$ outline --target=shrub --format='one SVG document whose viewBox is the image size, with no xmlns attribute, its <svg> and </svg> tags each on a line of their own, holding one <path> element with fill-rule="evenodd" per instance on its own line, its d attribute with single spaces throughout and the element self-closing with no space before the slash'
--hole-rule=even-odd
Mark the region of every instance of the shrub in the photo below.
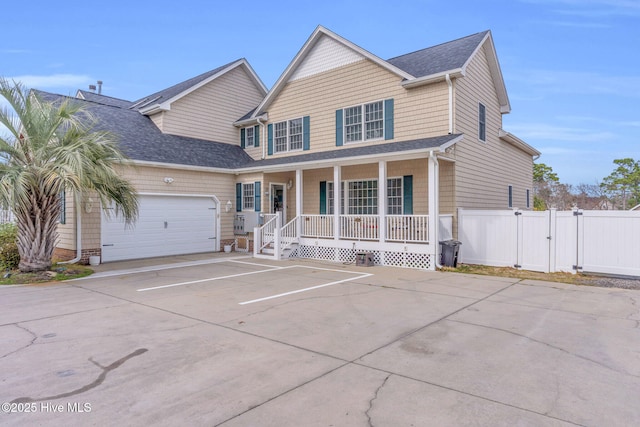
<svg viewBox="0 0 640 427">
<path fill-rule="evenodd" d="M 5 270 L 12 270 L 17 268 L 20 261 L 20 257 L 17 245 L 17 228 L 15 224 L 11 223 L 7 223 L 3 224 L 0 224 L 0 269 Z"/>
</svg>

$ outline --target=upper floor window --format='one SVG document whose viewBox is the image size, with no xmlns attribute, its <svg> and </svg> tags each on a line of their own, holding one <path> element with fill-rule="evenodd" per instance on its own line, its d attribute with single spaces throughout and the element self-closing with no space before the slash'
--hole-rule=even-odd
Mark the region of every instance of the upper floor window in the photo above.
<svg viewBox="0 0 640 427">
<path fill-rule="evenodd" d="M 478 136 L 479 140 L 485 142 L 486 140 L 486 110 L 485 106 L 481 103 L 479 103 L 478 114 Z"/>
<path fill-rule="evenodd" d="M 344 109 L 344 135 L 346 143 L 378 139 L 384 138 L 384 110 L 383 101 L 376 102 L 350 107 Z"/>
<path fill-rule="evenodd" d="M 281 152 L 300 150 L 303 148 L 303 118 L 298 118 L 292 120 L 274 123 L 274 148 L 276 153 Z"/>
<path fill-rule="evenodd" d="M 253 147 L 255 144 L 255 131 L 254 127 L 249 127 L 247 128 L 246 129 L 245 142 L 245 146 L 248 147 Z"/>
</svg>

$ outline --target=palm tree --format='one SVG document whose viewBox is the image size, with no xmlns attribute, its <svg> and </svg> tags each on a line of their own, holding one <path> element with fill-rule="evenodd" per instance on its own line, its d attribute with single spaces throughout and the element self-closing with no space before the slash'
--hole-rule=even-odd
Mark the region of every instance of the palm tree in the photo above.
<svg viewBox="0 0 640 427">
<path fill-rule="evenodd" d="M 58 237 L 57 228 L 61 210 L 60 196 L 65 191 L 76 195 L 76 202 L 90 194 L 100 199 L 103 206 L 113 201 L 128 224 L 136 220 L 138 212 L 137 195 L 132 185 L 120 176 L 115 168 L 116 164 L 126 164 L 126 159 L 119 149 L 113 134 L 95 129 L 96 121 L 91 114 L 72 98 L 61 98 L 55 102 L 47 102 L 35 92 L 29 92 L 23 85 L 0 78 L 0 95 L 9 104 L 0 108 L 0 123 L 7 128 L 6 136 L 0 135 L 0 203 L 10 207 L 13 211 L 18 230 L 18 249 L 21 257 L 19 268 L 22 272 L 47 270 L 51 267 L 53 253 Z"/>
</svg>

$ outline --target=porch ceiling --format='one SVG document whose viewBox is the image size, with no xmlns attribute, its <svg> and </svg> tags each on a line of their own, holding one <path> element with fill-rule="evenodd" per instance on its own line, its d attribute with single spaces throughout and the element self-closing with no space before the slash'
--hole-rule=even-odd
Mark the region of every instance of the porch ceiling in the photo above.
<svg viewBox="0 0 640 427">
<path fill-rule="evenodd" d="M 368 163 L 372 161 L 383 159 L 390 160 L 405 160 L 427 155 L 429 151 L 443 151 L 463 138 L 463 134 L 453 134 L 415 140 L 349 147 L 328 151 L 307 153 L 298 155 L 265 159 L 252 162 L 245 167 L 240 168 L 240 172 L 263 171 L 285 171 L 294 168 L 309 169 L 322 168 L 335 165 L 348 165 Z"/>
</svg>

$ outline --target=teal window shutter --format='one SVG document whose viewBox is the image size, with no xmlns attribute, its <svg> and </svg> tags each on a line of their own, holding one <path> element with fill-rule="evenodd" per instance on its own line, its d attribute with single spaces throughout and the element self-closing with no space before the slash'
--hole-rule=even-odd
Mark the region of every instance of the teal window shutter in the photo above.
<svg viewBox="0 0 640 427">
<path fill-rule="evenodd" d="M 384 101 L 384 117 L 385 115 L 384 128 L 385 140 L 394 139 L 394 99 L 388 99 Z"/>
<path fill-rule="evenodd" d="M 242 209 L 242 184 L 237 182 L 236 187 L 236 211 L 241 213 Z"/>
<path fill-rule="evenodd" d="M 320 202 L 319 211 L 321 215 L 325 215 L 327 210 L 326 196 L 327 182 L 325 181 L 321 181 L 320 184 Z"/>
<path fill-rule="evenodd" d="M 259 181 L 254 183 L 254 207 L 256 212 L 260 212 L 261 210 L 261 181 L 260 183 Z"/>
<path fill-rule="evenodd" d="M 268 124 L 268 155 L 272 155 L 273 153 L 273 124 Z"/>
<path fill-rule="evenodd" d="M 304 116 L 303 119 L 303 150 L 309 150 L 310 148 L 310 116 Z"/>
<path fill-rule="evenodd" d="M 336 110 L 336 146 L 342 146 L 343 144 L 343 111 L 343 109 Z"/>
<path fill-rule="evenodd" d="M 254 145 L 255 147 L 259 147 L 260 143 L 260 126 L 258 125 L 257 124 L 254 128 Z"/>
<path fill-rule="evenodd" d="M 245 149 L 245 144 L 246 138 L 245 133 L 246 135 L 246 131 L 243 127 L 243 129 L 241 129 L 240 134 L 241 148 Z"/>
<path fill-rule="evenodd" d="M 408 215 L 413 215 L 413 175 L 403 176 L 403 214 Z"/>
</svg>

